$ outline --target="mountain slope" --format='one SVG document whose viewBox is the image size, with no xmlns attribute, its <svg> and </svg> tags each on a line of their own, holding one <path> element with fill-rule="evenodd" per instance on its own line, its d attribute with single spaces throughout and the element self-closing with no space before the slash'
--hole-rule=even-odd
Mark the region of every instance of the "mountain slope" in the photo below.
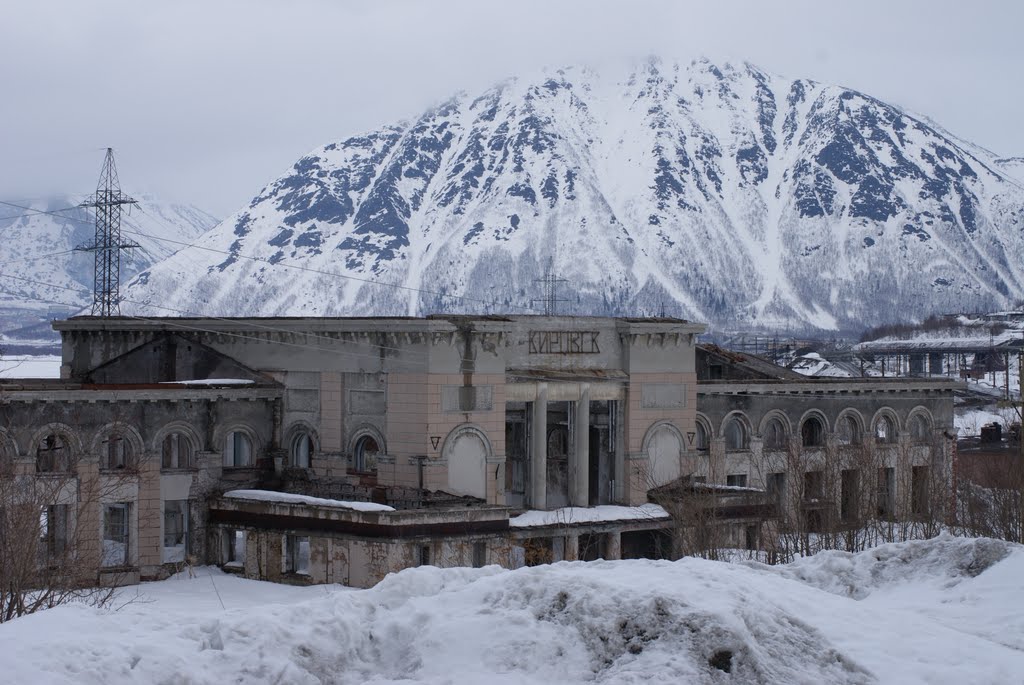
<svg viewBox="0 0 1024 685">
<path fill-rule="evenodd" d="M 324 146 L 308 155 L 193 247 L 139 275 L 128 297 L 216 315 L 352 315 L 524 311 L 541 292 L 536 282 L 549 260 L 565 284 L 560 312 L 580 314 L 674 314 L 717 323 L 852 328 L 939 311 L 1002 307 L 1024 294 L 1021 229 L 1024 191 L 988 154 L 895 107 L 849 89 L 771 76 L 751 65 L 677 64 L 653 60 L 615 74 L 572 68 L 503 83 L 474 98 L 462 93 L 415 120 Z"/>
</svg>

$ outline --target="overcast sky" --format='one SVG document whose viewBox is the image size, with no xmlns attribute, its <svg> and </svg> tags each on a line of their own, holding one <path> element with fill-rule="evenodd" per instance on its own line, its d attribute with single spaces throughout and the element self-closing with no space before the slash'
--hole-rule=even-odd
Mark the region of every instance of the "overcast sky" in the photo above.
<svg viewBox="0 0 1024 685">
<path fill-rule="evenodd" d="M 305 153 L 322 144 L 412 116 L 458 90 L 478 91 L 506 76 L 550 66 L 639 58 L 653 53 L 671 59 L 746 60 L 774 73 L 849 86 L 929 116 L 952 132 L 1003 155 L 1024 155 L 1024 95 L 1022 89 L 1024 3 L 1005 0 L 886 2 L 655 2 L 411 1 L 243 0 L 87 1 L 10 0 L 0 22 L 0 200 L 25 199 L 55 193 L 88 193 L 94 188 L 106 145 L 116 148 L 122 185 L 127 191 L 190 202 L 224 218 Z"/>
</svg>

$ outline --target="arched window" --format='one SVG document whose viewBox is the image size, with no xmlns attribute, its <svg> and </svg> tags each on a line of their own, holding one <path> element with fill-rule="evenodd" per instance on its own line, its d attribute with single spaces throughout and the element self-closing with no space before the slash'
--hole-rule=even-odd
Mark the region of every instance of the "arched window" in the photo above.
<svg viewBox="0 0 1024 685">
<path fill-rule="evenodd" d="M 36 449 L 36 472 L 41 473 L 67 473 L 70 469 L 71 458 L 69 444 L 65 438 L 58 434 L 51 433 L 41 440 Z"/>
<path fill-rule="evenodd" d="M 169 434 L 163 439 L 161 447 L 161 468 L 166 469 L 186 469 L 193 467 L 193 450 L 191 442 L 183 432 L 174 432 Z"/>
<path fill-rule="evenodd" d="M 734 416 L 728 420 L 724 432 L 726 450 L 743 450 L 748 449 L 748 438 L 747 431 L 743 423 L 739 418 Z"/>
<path fill-rule="evenodd" d="M 861 443 L 861 438 L 860 427 L 857 421 L 851 416 L 847 415 L 840 419 L 836 427 L 837 437 L 839 444 L 844 445 L 857 445 Z"/>
<path fill-rule="evenodd" d="M 131 444 L 125 436 L 118 432 L 111 432 L 100 442 L 100 470 L 122 470 L 133 467 L 133 453 Z"/>
<path fill-rule="evenodd" d="M 314 451 L 313 439 L 307 431 L 299 431 L 293 438 L 291 442 L 290 455 L 290 462 L 293 467 L 300 468 L 309 468 L 311 456 Z"/>
<path fill-rule="evenodd" d="M 371 435 L 363 435 L 356 442 L 353 450 L 352 461 L 352 467 L 354 471 L 361 472 L 371 470 L 375 463 L 376 458 L 380 451 L 378 441 Z"/>
<path fill-rule="evenodd" d="M 911 438 L 916 442 L 925 442 L 929 440 L 931 431 L 929 422 L 922 414 L 915 414 L 910 421 L 910 430 Z"/>
<path fill-rule="evenodd" d="M 821 447 L 824 443 L 824 428 L 820 419 L 816 417 L 812 416 L 805 420 L 801 426 L 801 439 L 803 447 Z"/>
<path fill-rule="evenodd" d="M 777 418 L 772 418 L 766 425 L 763 435 L 763 447 L 767 450 L 785 450 L 787 441 L 787 434 L 785 426 L 781 420 Z"/>
<path fill-rule="evenodd" d="M 708 433 L 706 428 L 702 422 L 698 421 L 697 420 L 695 434 L 694 449 L 698 451 L 707 451 L 709 444 Z"/>
<path fill-rule="evenodd" d="M 252 442 L 248 435 L 243 431 L 237 430 L 228 434 L 225 440 L 224 455 L 224 461 L 223 463 L 225 467 L 246 467 L 252 465 Z"/>
<path fill-rule="evenodd" d="M 896 429 L 893 420 L 888 415 L 882 415 L 875 421 L 874 431 L 876 442 L 887 444 L 896 442 Z"/>
</svg>

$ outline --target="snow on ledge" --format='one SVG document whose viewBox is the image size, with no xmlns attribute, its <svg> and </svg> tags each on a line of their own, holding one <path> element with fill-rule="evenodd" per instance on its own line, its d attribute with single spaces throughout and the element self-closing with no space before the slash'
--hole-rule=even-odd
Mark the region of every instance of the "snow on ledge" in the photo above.
<svg viewBox="0 0 1024 685">
<path fill-rule="evenodd" d="M 210 379 L 179 380 L 173 381 L 164 381 L 159 384 L 184 385 L 250 385 L 256 382 L 250 379 L 212 378 Z"/>
<path fill-rule="evenodd" d="M 531 510 L 509 520 L 510 527 L 520 528 L 614 521 L 648 519 L 652 520 L 669 518 L 668 514 L 661 506 L 650 503 L 635 507 L 608 505 L 603 505 L 592 507 L 568 507 L 549 511 Z"/>
<path fill-rule="evenodd" d="M 224 493 L 223 497 L 243 500 L 298 504 L 349 509 L 364 512 L 385 512 L 396 511 L 392 506 L 369 502 L 347 501 L 320 498 L 304 495 L 263 490 L 232 490 Z"/>
</svg>

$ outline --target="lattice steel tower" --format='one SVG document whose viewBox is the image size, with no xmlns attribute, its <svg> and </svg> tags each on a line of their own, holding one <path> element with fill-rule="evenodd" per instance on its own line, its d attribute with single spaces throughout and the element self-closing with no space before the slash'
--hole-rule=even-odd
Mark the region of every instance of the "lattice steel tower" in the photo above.
<svg viewBox="0 0 1024 685">
<path fill-rule="evenodd" d="M 534 283 L 541 284 L 544 297 L 540 299 L 531 299 L 531 307 L 533 307 L 535 302 L 542 302 L 544 306 L 544 316 L 552 316 L 556 315 L 558 302 L 566 302 L 569 300 L 557 297 L 557 289 L 559 285 L 567 282 L 566 279 L 558 278 L 553 271 L 553 258 L 549 257 L 546 267 L 544 276 L 539 279 L 534 279 Z"/>
<path fill-rule="evenodd" d="M 120 255 L 122 250 L 138 247 L 137 243 L 121 241 L 121 218 L 124 205 L 137 205 L 137 201 L 121 192 L 112 148 L 108 148 L 95 195 L 88 199 L 79 206 L 95 209 L 95 238 L 92 244 L 81 246 L 75 249 L 94 253 L 94 296 L 91 315 L 105 317 L 119 314 Z"/>
</svg>

